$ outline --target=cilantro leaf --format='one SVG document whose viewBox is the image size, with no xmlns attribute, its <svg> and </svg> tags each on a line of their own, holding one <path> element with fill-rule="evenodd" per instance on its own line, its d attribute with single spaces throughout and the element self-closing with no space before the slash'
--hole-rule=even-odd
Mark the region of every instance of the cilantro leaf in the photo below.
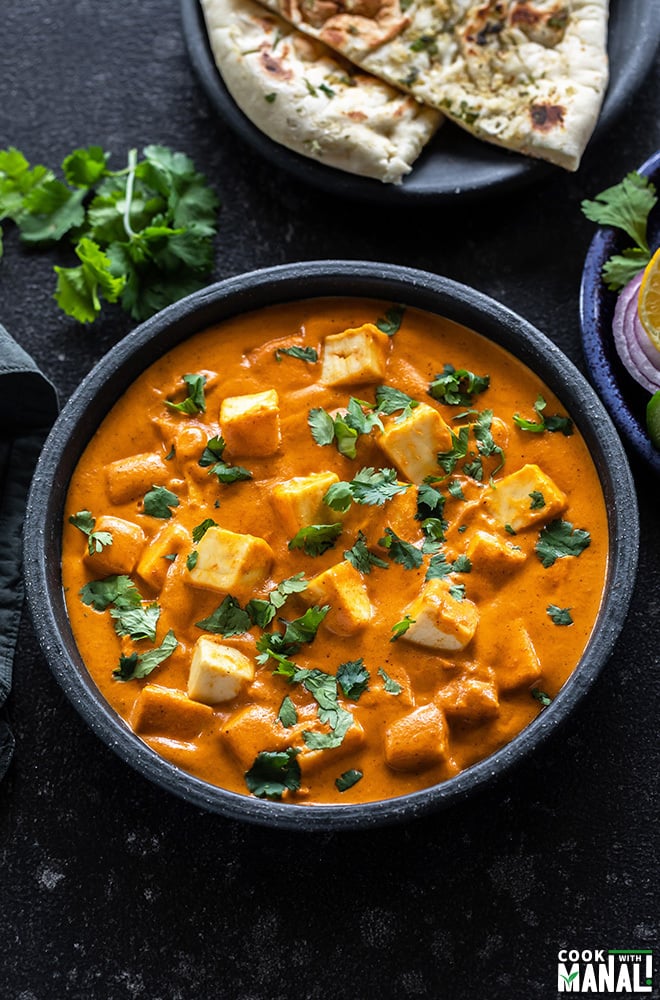
<svg viewBox="0 0 660 1000">
<path fill-rule="evenodd" d="M 347 661 L 341 664 L 337 670 L 337 681 L 346 697 L 357 701 L 361 695 L 368 689 L 368 684 L 370 677 L 369 672 L 365 666 L 362 658 L 352 661 Z"/>
<path fill-rule="evenodd" d="M 171 508 L 179 506 L 180 500 L 173 492 L 162 486 L 153 486 L 151 490 L 144 496 L 143 507 L 144 513 L 149 516 L 164 519 L 168 519 L 172 517 L 172 512 Z"/>
<path fill-rule="evenodd" d="M 296 665 L 289 662 L 287 658 L 297 653 L 302 645 L 313 641 L 320 625 L 330 609 L 328 605 L 321 607 L 315 605 L 307 609 L 303 616 L 288 622 L 284 622 L 285 628 L 284 632 L 265 633 L 258 638 L 256 645 L 258 651 L 257 662 L 263 664 L 271 657 L 277 660 L 280 664 L 278 672 L 283 673 L 289 670 L 297 670 Z"/>
<path fill-rule="evenodd" d="M 212 466 L 221 459 L 226 447 L 226 441 L 220 436 L 214 436 L 208 440 L 201 457 L 198 462 L 199 466 L 204 467 Z"/>
<path fill-rule="evenodd" d="M 307 587 L 308 581 L 303 577 L 305 573 L 301 572 L 280 582 L 268 596 L 266 600 L 257 598 L 251 599 L 246 606 L 246 610 L 255 624 L 262 628 L 266 628 L 274 619 L 277 610 L 282 608 L 290 594 L 303 592 Z"/>
<path fill-rule="evenodd" d="M 275 673 L 284 675 L 293 683 L 301 683 L 317 702 L 319 722 L 329 725 L 332 733 L 323 733 L 304 731 L 303 738 L 309 749 L 333 749 L 342 743 L 346 733 L 353 723 L 353 716 L 338 704 L 337 677 L 317 669 L 297 668 L 292 669 L 281 665 Z"/>
<path fill-rule="evenodd" d="M 490 382 L 490 375 L 479 376 L 466 369 L 456 369 L 450 364 L 445 364 L 441 373 L 437 374 L 429 386 L 428 392 L 431 397 L 449 405 L 471 405 L 475 396 L 482 393 L 488 389 Z"/>
<path fill-rule="evenodd" d="M 557 559 L 569 556 L 579 556 L 591 543 L 589 532 L 582 529 L 574 529 L 570 522 L 558 519 L 551 522 L 542 529 L 535 546 L 536 553 L 544 568 L 548 568 L 554 564 Z"/>
<path fill-rule="evenodd" d="M 206 376 L 199 374 L 187 374 L 183 376 L 183 381 L 188 389 L 188 395 L 183 401 L 176 403 L 166 400 L 166 406 L 173 411 L 191 415 L 206 411 L 206 407 L 204 391 L 204 386 L 206 382 Z"/>
<path fill-rule="evenodd" d="M 287 545 L 290 550 L 301 549 L 309 556 L 317 556 L 333 547 L 342 530 L 342 522 L 308 525 L 300 529 Z"/>
<path fill-rule="evenodd" d="M 106 174 L 106 166 L 109 155 L 98 144 L 84 149 L 76 149 L 63 160 L 62 167 L 66 182 L 74 187 L 91 188 Z"/>
<path fill-rule="evenodd" d="M 395 641 L 405 634 L 412 624 L 414 624 L 416 620 L 411 618 L 407 613 L 402 620 L 394 624 L 391 629 L 392 633 L 391 642 Z"/>
<path fill-rule="evenodd" d="M 359 471 L 355 477 L 348 485 L 353 500 L 359 504 L 382 505 L 388 500 L 410 488 L 411 484 L 398 482 L 396 470 L 389 468 L 377 470 L 368 466 Z"/>
<path fill-rule="evenodd" d="M 74 514 L 69 517 L 69 522 L 79 529 L 88 539 L 88 551 L 89 555 L 101 552 L 103 548 L 112 544 L 113 540 L 111 532 L 94 530 L 95 524 L 95 520 L 90 511 L 83 510 Z"/>
<path fill-rule="evenodd" d="M 386 561 L 377 556 L 368 549 L 366 543 L 366 535 L 360 530 L 356 541 L 352 548 L 344 551 L 344 558 L 349 562 L 360 572 L 367 575 L 371 572 L 372 566 L 388 569 L 389 565 Z"/>
<path fill-rule="evenodd" d="M 242 609 L 238 601 L 233 596 L 228 594 L 216 610 L 208 617 L 196 623 L 196 627 L 215 634 L 220 634 L 226 637 L 242 634 L 248 631 L 252 624 L 252 620 L 247 611 Z"/>
<path fill-rule="evenodd" d="M 299 748 L 290 747 L 282 751 L 263 751 L 258 753 L 252 766 L 245 774 L 245 780 L 249 791 L 258 798 L 280 799 L 286 791 L 295 791 L 299 789 L 301 784 L 301 776 L 300 767 L 296 759 L 300 752 Z"/>
<path fill-rule="evenodd" d="M 622 253 L 613 255 L 603 266 L 602 275 L 607 287 L 614 292 L 621 289 L 646 266 L 650 259 L 651 253 L 648 245 L 647 228 L 649 214 L 657 202 L 655 186 L 648 178 L 632 171 L 620 183 L 600 193 L 594 201 L 584 200 L 581 205 L 584 216 L 598 224 L 612 226 L 622 230 L 634 240 L 636 246 L 624 249 Z"/>
<path fill-rule="evenodd" d="M 335 436 L 335 425 L 334 420 L 326 410 L 321 407 L 310 409 L 308 416 L 308 422 L 313 438 L 318 445 L 323 446 L 331 444 Z"/>
<path fill-rule="evenodd" d="M 280 361 L 282 356 L 284 355 L 299 359 L 309 363 L 316 363 L 318 360 L 318 352 L 313 347 L 294 346 L 286 348 L 279 348 L 274 351 L 275 360 Z"/>
<path fill-rule="evenodd" d="M 569 626 L 573 624 L 573 620 L 570 612 L 571 608 L 561 608 L 552 604 L 546 608 L 547 613 L 555 625 L 564 626 Z"/>
<path fill-rule="evenodd" d="M 542 509 L 546 506 L 545 498 L 542 492 L 534 490 L 528 494 L 531 500 L 530 507 L 531 510 Z"/>
<path fill-rule="evenodd" d="M 459 460 L 466 457 L 468 450 L 469 430 L 469 426 L 460 426 L 458 436 L 450 430 L 452 446 L 448 451 L 438 453 L 437 457 L 438 463 L 446 474 L 451 474 L 454 470 Z"/>
<path fill-rule="evenodd" d="M 405 311 L 405 306 L 399 305 L 393 305 L 387 309 L 384 317 L 377 319 L 376 324 L 377 328 L 389 336 L 396 334 L 400 328 Z"/>
<path fill-rule="evenodd" d="M 298 720 L 297 712 L 294 703 L 288 695 L 285 695 L 282 701 L 277 717 L 281 724 L 286 728 L 290 728 L 296 724 Z"/>
<path fill-rule="evenodd" d="M 91 581 L 83 586 L 80 591 L 81 601 L 99 611 L 104 611 L 112 604 L 121 608 L 138 608 L 141 604 L 143 598 L 128 575 L 114 575 L 103 579 Z"/>
<path fill-rule="evenodd" d="M 421 551 L 412 544 L 401 539 L 390 527 L 386 527 L 384 536 L 380 538 L 378 544 L 387 549 L 391 559 L 395 562 L 403 566 L 407 569 L 415 569 L 420 567 L 423 561 L 423 556 Z"/>
<path fill-rule="evenodd" d="M 464 584 L 455 584 L 449 587 L 449 593 L 456 601 L 460 601 L 464 600 L 465 596 L 465 589 L 466 589 Z"/>
<path fill-rule="evenodd" d="M 120 637 L 126 635 L 135 640 L 148 639 L 154 642 L 156 637 L 156 629 L 161 610 L 157 603 L 152 603 L 134 608 L 127 608 L 115 607 L 110 609 L 111 616 L 115 621 L 115 630 Z"/>
<path fill-rule="evenodd" d="M 376 400 L 378 412 L 389 416 L 401 410 L 401 414 L 397 421 L 402 421 L 408 418 L 412 414 L 413 410 L 419 406 L 419 402 L 400 390 L 390 386 L 382 385 L 376 388 Z"/>
<path fill-rule="evenodd" d="M 539 395 L 534 405 L 534 409 L 538 417 L 538 421 L 531 421 L 521 417 L 519 414 L 514 414 L 513 419 L 516 425 L 522 430 L 534 433 L 541 433 L 545 431 L 554 432 L 560 431 L 564 436 L 571 436 L 573 433 L 573 423 L 572 419 L 566 416 L 557 415 L 551 416 L 545 416 L 544 411 L 548 405 L 542 395 Z"/>
<path fill-rule="evenodd" d="M 417 512 L 415 515 L 415 520 L 424 520 L 430 517 L 442 518 L 444 508 L 446 501 L 446 497 L 432 485 L 428 483 L 421 483 L 417 490 Z"/>
<path fill-rule="evenodd" d="M 378 673 L 384 681 L 384 689 L 387 694 L 398 695 L 403 691 L 403 686 L 390 677 L 382 667 L 378 667 Z"/>
<path fill-rule="evenodd" d="M 145 678 L 161 663 L 171 655 L 178 646 L 178 641 L 171 629 L 165 636 L 160 646 L 140 654 L 134 653 L 129 656 L 121 655 L 118 668 L 113 671 L 113 675 L 117 680 L 126 681 Z"/>
<path fill-rule="evenodd" d="M 531 690 L 531 694 L 534 699 L 540 702 L 543 708 L 547 707 L 551 704 L 553 699 L 546 693 L 536 687 Z"/>
<path fill-rule="evenodd" d="M 493 411 L 488 408 L 477 415 L 472 428 L 474 437 L 477 443 L 477 447 L 479 454 L 485 457 L 497 456 L 501 459 L 499 463 L 492 473 L 492 476 L 501 469 L 504 464 L 505 458 L 502 448 L 496 444 L 492 434 L 492 429 Z"/>
<path fill-rule="evenodd" d="M 68 315 L 83 323 L 92 322 L 101 312 L 101 294 L 110 304 L 117 301 L 125 286 L 125 278 L 121 275 L 115 276 L 112 272 L 112 262 L 108 255 L 102 251 L 99 245 L 87 237 L 83 237 L 75 248 L 76 255 L 82 264 L 76 267 L 53 267 L 57 277 L 55 298 L 61 309 Z"/>
<path fill-rule="evenodd" d="M 357 769 L 349 769 L 341 774 L 335 781 L 335 784 L 339 792 L 344 792 L 354 786 L 357 782 L 361 780 L 363 776 L 363 772 Z"/>
<path fill-rule="evenodd" d="M 211 518 L 206 518 L 198 525 L 192 529 L 192 539 L 195 544 L 199 543 L 199 542 L 205 534 L 208 529 L 215 526 L 218 526 L 216 522 Z"/>
</svg>

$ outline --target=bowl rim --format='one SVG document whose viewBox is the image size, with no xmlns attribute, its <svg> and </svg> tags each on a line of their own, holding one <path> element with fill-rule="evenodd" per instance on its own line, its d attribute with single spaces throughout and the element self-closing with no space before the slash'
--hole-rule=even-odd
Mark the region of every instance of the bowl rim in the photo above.
<svg viewBox="0 0 660 1000">
<path fill-rule="evenodd" d="M 639 521 L 634 484 L 623 446 L 603 405 L 583 375 L 550 339 L 514 312 L 478 290 L 430 272 L 372 261 L 316 260 L 267 267 L 221 280 L 167 307 L 120 340 L 89 372 L 64 406 L 45 443 L 33 479 L 27 505 L 24 532 L 24 571 L 27 601 L 38 642 L 61 689 L 89 726 L 119 757 L 153 783 L 206 810 L 256 824 L 299 830 L 369 828 L 421 816 L 467 798 L 527 755 L 555 731 L 587 693 L 610 656 L 626 616 L 636 577 Z M 403 796 L 374 802 L 318 805 L 281 803 L 231 792 L 198 779 L 163 759 L 127 727 L 102 696 L 84 667 L 69 625 L 60 576 L 61 526 L 70 473 L 101 419 L 140 372 L 177 343 L 222 320 L 269 305 L 327 297 L 362 298 L 400 303 L 450 318 L 495 341 L 534 370 L 560 399 L 585 439 L 599 475 L 608 511 L 609 555 L 603 598 L 586 652 L 551 704 L 503 748 L 444 782 Z"/>
</svg>

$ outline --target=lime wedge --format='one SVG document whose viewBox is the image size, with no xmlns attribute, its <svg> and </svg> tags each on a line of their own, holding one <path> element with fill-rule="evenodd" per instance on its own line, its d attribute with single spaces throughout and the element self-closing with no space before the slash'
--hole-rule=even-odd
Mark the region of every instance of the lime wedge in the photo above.
<svg viewBox="0 0 660 1000">
<path fill-rule="evenodd" d="M 646 413 L 646 420 L 648 433 L 653 444 L 656 448 L 660 449 L 660 389 L 654 393 L 647 404 Z"/>
</svg>

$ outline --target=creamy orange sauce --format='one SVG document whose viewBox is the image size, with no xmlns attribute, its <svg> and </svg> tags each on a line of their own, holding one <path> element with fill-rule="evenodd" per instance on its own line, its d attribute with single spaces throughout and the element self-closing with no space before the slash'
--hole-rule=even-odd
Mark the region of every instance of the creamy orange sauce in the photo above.
<svg viewBox="0 0 660 1000">
<path fill-rule="evenodd" d="M 283 795 L 290 802 L 355 802 L 393 797 L 443 781 L 503 746 L 543 710 L 532 690 L 555 696 L 584 651 L 600 604 L 608 554 L 606 512 L 596 472 L 580 433 L 529 433 L 514 425 L 514 413 L 535 420 L 534 401 L 543 394 L 547 415 L 566 412 L 546 386 L 511 354 L 455 323 L 411 309 L 388 344 L 385 377 L 366 384 L 319 385 L 321 365 L 285 355 L 276 360 L 275 349 L 295 345 L 315 348 L 322 359 L 325 337 L 377 320 L 389 305 L 356 299 L 302 301 L 241 316 L 198 334 L 165 355 L 139 377 L 109 413 L 84 452 L 70 485 L 63 529 L 62 577 L 72 629 L 85 664 L 109 704 L 163 757 L 210 783 L 249 795 L 244 775 L 260 752 L 298 746 L 301 788 Z M 495 485 L 528 464 L 537 465 L 567 498 L 559 518 L 590 533 L 590 545 L 578 556 L 565 556 L 544 569 L 534 549 L 546 521 L 538 520 L 514 534 L 494 520 L 487 499 L 499 456 L 483 457 L 483 482 L 466 475 L 462 466 L 479 454 L 471 431 L 468 454 L 447 477 L 438 465 L 436 486 L 445 496 L 446 539 L 440 547 L 450 562 L 469 551 L 475 552 L 470 572 L 451 572 L 448 583 L 465 586 L 463 608 L 474 608 L 479 624 L 464 649 L 440 651 L 392 634 L 424 588 L 431 552 L 417 569 L 397 564 L 380 542 L 388 528 L 419 549 L 424 539 L 415 485 L 379 506 L 351 504 L 334 545 L 316 557 L 288 546 L 291 536 L 273 502 L 273 488 L 294 478 L 328 471 L 348 483 L 362 468 L 387 469 L 394 465 L 379 445 L 379 429 L 357 438 L 357 459 L 344 458 L 334 444 L 319 446 L 307 425 L 309 410 L 320 407 L 334 414 L 353 397 L 373 403 L 377 384 L 391 385 L 439 412 L 455 433 L 473 417 L 457 417 L 470 407 L 447 405 L 428 396 L 428 385 L 447 363 L 491 378 L 489 388 L 472 400 L 473 409 L 494 411 L 493 436 L 505 453 L 505 466 L 494 474 Z M 307 581 L 341 561 L 363 531 L 369 550 L 388 564 L 359 577 L 369 602 L 371 619 L 344 636 L 332 630 L 332 606 L 313 639 L 289 658 L 298 666 L 336 674 L 340 664 L 361 659 L 369 674 L 368 689 L 355 700 L 339 691 L 338 702 L 356 720 L 339 747 L 309 752 L 302 731 L 329 732 L 318 720 L 318 703 L 303 685 L 275 675 L 276 660 L 256 665 L 254 679 L 233 699 L 191 710 L 187 690 L 193 648 L 205 631 L 196 625 L 216 611 L 224 596 L 192 584 L 187 558 L 195 548 L 191 531 L 208 517 L 229 531 L 264 538 L 274 553 L 268 576 L 255 590 L 239 588 L 233 594 L 242 608 L 252 596 L 265 598 L 279 582 L 302 572 Z M 111 516 L 138 526 L 144 537 L 143 553 L 167 540 L 150 583 L 132 571 L 130 575 L 145 601 L 160 606 L 156 642 L 118 637 L 109 611 L 97 611 L 80 600 L 84 584 L 108 576 L 97 556 L 88 556 L 88 540 L 67 518 L 86 509 L 97 519 Z M 253 478 L 225 485 L 197 463 L 208 440 L 223 433 L 218 418 L 223 399 L 273 389 L 278 393 L 281 443 L 274 454 L 256 458 L 226 449 L 222 461 L 248 468 Z M 168 520 L 143 513 L 144 491 L 114 482 L 110 463 L 149 453 L 155 456 L 154 476 L 181 501 Z M 174 652 L 145 679 L 122 681 L 112 676 L 121 655 L 144 654 L 172 630 L 178 643 Z M 206 411 L 192 415 L 170 411 L 164 401 L 184 399 L 184 373 L 204 374 Z M 517 555 L 498 563 L 469 548 L 480 530 Z M 256 625 L 243 634 L 217 640 L 255 660 L 262 629 Z M 140 693 L 154 686 L 179 691 L 181 711 L 157 703 L 146 708 Z M 304 592 L 290 596 L 267 631 L 302 615 L 309 605 Z M 297 724 L 287 728 L 277 717 L 287 694 L 297 710 Z M 334 781 L 350 768 L 363 773 L 360 780 L 342 793 Z M 546 611 L 550 605 L 569 610 L 574 624 L 557 626 Z M 401 688 L 398 694 L 388 693 L 380 668 Z"/>
</svg>

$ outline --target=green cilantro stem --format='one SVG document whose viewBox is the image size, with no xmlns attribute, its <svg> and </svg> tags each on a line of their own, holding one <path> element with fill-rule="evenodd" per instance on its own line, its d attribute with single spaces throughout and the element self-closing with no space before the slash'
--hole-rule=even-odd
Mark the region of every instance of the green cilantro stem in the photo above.
<svg viewBox="0 0 660 1000">
<path fill-rule="evenodd" d="M 128 161 L 126 191 L 125 202 L 123 214 L 123 225 L 129 240 L 135 239 L 137 234 L 132 228 L 130 221 L 130 215 L 132 204 L 134 188 L 135 172 L 137 164 L 137 150 L 134 148 L 128 152 Z"/>
</svg>

